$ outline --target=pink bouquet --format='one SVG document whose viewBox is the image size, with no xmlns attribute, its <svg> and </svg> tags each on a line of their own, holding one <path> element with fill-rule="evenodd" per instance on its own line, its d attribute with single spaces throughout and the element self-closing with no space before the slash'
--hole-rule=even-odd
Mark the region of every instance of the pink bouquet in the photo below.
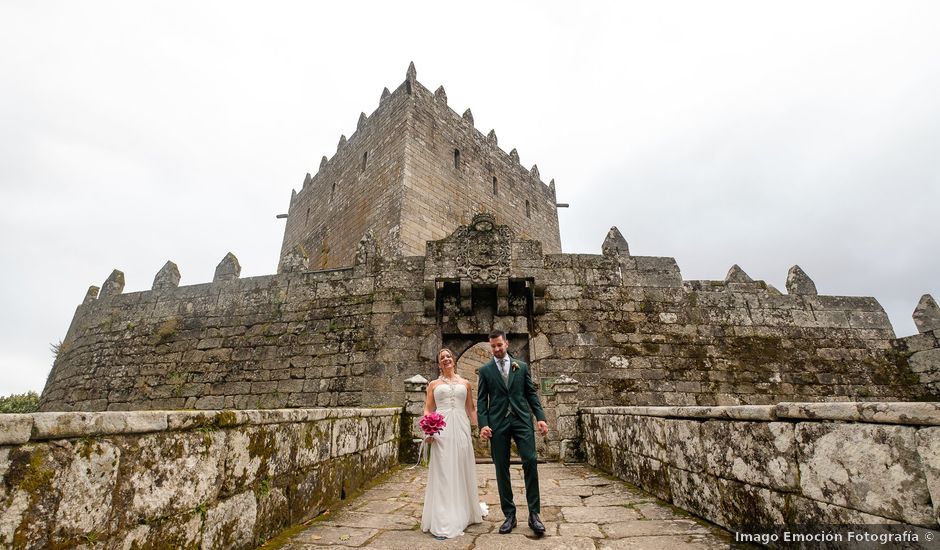
<svg viewBox="0 0 940 550">
<path fill-rule="evenodd" d="M 419 425 L 424 433 L 429 437 L 441 432 L 446 425 L 444 417 L 440 414 L 436 412 L 432 412 L 423 416 L 419 422 Z"/>
</svg>

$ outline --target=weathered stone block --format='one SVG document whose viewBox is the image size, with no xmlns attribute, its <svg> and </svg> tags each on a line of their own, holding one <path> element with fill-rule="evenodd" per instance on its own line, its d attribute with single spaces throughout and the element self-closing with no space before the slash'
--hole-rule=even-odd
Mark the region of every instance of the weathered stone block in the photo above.
<svg viewBox="0 0 940 550">
<path fill-rule="evenodd" d="M 920 299 L 912 315 L 915 324 L 919 333 L 924 333 L 930 331 L 940 330 L 940 307 L 930 294 L 925 294 Z"/>
<path fill-rule="evenodd" d="M 629 247 L 627 242 L 617 227 L 611 227 L 607 234 L 603 243 L 602 244 L 602 254 L 606 256 L 617 256 L 621 255 L 625 256 L 629 256 Z"/>
<path fill-rule="evenodd" d="M 240 275 L 241 267 L 236 256 L 229 251 L 217 266 L 214 275 L 213 282 L 237 280 Z"/>
<path fill-rule="evenodd" d="M 332 443 L 331 456 L 337 457 L 357 452 L 365 448 L 368 442 L 369 428 L 365 420 L 360 418 L 350 418 L 348 419 L 338 419 L 334 422 L 332 432 Z"/>
<path fill-rule="evenodd" d="M 940 427 L 918 429 L 916 437 L 918 456 L 923 467 L 927 486 L 934 511 L 934 521 L 940 521 Z"/>
<path fill-rule="evenodd" d="M 653 458 L 661 462 L 668 461 L 666 446 L 665 427 L 667 421 L 661 418 L 642 416 L 618 416 L 603 417 L 604 438 L 609 441 L 611 446 L 624 449 L 628 452 Z"/>
<path fill-rule="evenodd" d="M 59 495 L 53 530 L 59 537 L 78 537 L 93 533 L 105 533 L 112 506 L 112 496 L 116 483 L 121 452 L 118 446 L 105 439 L 87 439 L 70 445 L 73 457 L 67 469 L 57 473 L 53 486 Z"/>
<path fill-rule="evenodd" d="M 116 547 L 146 550 L 158 550 L 168 548 L 198 548 L 202 539 L 202 532 L 203 518 L 198 512 L 177 517 L 165 519 L 156 523 L 137 525 L 122 535 L 120 534 L 114 537 L 120 544 Z"/>
<path fill-rule="evenodd" d="M 0 445 L 14 445 L 28 442 L 30 438 L 33 424 L 33 419 L 32 415 L 26 414 L 0 414 Z"/>
<path fill-rule="evenodd" d="M 610 449 L 612 466 L 610 473 L 628 482 L 638 486 L 664 500 L 670 500 L 672 489 L 666 463 L 645 456 L 629 453 L 616 448 Z"/>
<path fill-rule="evenodd" d="M 674 505 L 722 526 L 728 526 L 729 522 L 724 513 L 717 477 L 670 467 L 668 471 L 668 479 L 671 492 L 671 501 Z"/>
<path fill-rule="evenodd" d="M 192 510 L 201 505 L 215 500 L 222 484 L 224 468 L 224 450 L 226 446 L 226 432 L 217 430 L 208 432 L 161 433 L 143 436 L 122 452 L 117 488 L 114 494 L 114 506 L 121 519 L 118 523 L 123 526 L 135 525 L 142 520 L 150 520 Z"/>
<path fill-rule="evenodd" d="M 122 293 L 125 285 L 125 277 L 122 271 L 114 269 L 107 279 L 102 285 L 98 298 L 103 299 L 119 295 Z"/>
<path fill-rule="evenodd" d="M 552 356 L 554 352 L 548 337 L 544 334 L 539 334 L 530 340 L 530 361 L 538 361 Z"/>
<path fill-rule="evenodd" d="M 177 265 L 171 261 L 167 261 L 155 276 L 152 287 L 153 291 L 172 291 L 178 287 L 181 276 Z"/>
<path fill-rule="evenodd" d="M 930 527 L 936 524 L 925 475 L 917 452 L 916 429 L 911 427 L 851 424 L 798 423 L 796 427 L 796 436 L 800 469 L 800 487 L 804 495 L 813 499 L 908 523 Z"/>
<path fill-rule="evenodd" d="M 865 513 L 855 509 L 843 507 L 796 495 L 790 495 L 791 519 L 788 524 L 795 527 L 800 527 L 824 525 L 881 525 L 898 523 L 893 519 Z"/>
<path fill-rule="evenodd" d="M 929 425 L 940 425 L 940 403 L 922 402 L 846 402 L 842 403 L 780 403 L 775 406 L 776 416 L 780 418 L 822 420 L 835 420 L 853 422 L 870 422 L 890 424 Z"/>
<path fill-rule="evenodd" d="M 56 482 L 61 473 L 67 469 L 73 456 L 69 448 L 40 443 L 11 448 L 6 456 L 0 455 L 0 465 L 5 471 L 0 482 L 3 509 L 0 509 L 0 545 L 12 547 L 44 548 L 52 546 L 54 538 L 51 528 L 54 524 L 54 514 L 59 498 Z"/>
<path fill-rule="evenodd" d="M 796 491 L 798 487 L 795 437 L 793 424 L 778 422 L 754 422 L 722 421 L 715 420 L 703 423 L 701 431 L 705 462 L 709 473 L 716 476 L 740 481 L 747 484 L 767 487 L 781 491 Z"/>
<path fill-rule="evenodd" d="M 223 396 L 206 396 L 197 398 L 192 408 L 203 410 L 216 410 L 224 408 L 225 401 Z"/>
<path fill-rule="evenodd" d="M 940 382 L 940 348 L 936 348 L 914 353 L 911 355 L 909 361 L 912 371 L 917 374 L 921 382 L 926 384 Z"/>
<path fill-rule="evenodd" d="M 790 269 L 787 276 L 786 283 L 787 292 L 792 295 L 817 295 L 816 285 L 812 280 L 798 265 L 794 265 Z"/>
<path fill-rule="evenodd" d="M 331 423 L 327 419 L 298 425 L 292 429 L 299 430 L 297 437 L 298 445 L 293 467 L 299 469 L 311 468 L 331 457 Z"/>
<path fill-rule="evenodd" d="M 221 501 L 207 511 L 204 522 L 202 548 L 238 548 L 251 546 L 255 541 L 253 534 L 258 511 L 256 498 L 253 491 L 248 491 Z"/>
<path fill-rule="evenodd" d="M 257 508 L 256 519 L 252 541 L 263 541 L 272 538 L 291 526 L 291 512 L 287 495 L 287 488 L 279 487 L 267 487 L 259 490 L 256 494 Z"/>
<path fill-rule="evenodd" d="M 220 411 L 173 411 L 166 413 L 167 421 L 167 427 L 169 431 L 175 431 L 193 428 L 229 428 L 243 424 L 249 419 L 243 411 L 225 410 Z"/>
<path fill-rule="evenodd" d="M 702 428 L 702 422 L 690 420 L 682 420 L 674 419 L 666 422 L 665 427 L 665 445 L 668 451 L 668 463 L 680 469 L 698 472 L 702 472 L 706 469 L 705 451 L 703 447 Z"/>
<path fill-rule="evenodd" d="M 726 522 L 725 526 L 733 530 L 755 532 L 769 532 L 786 524 L 787 499 L 784 493 L 761 487 L 724 479 L 718 479 L 717 483 L 721 504 L 721 514 Z"/>
<path fill-rule="evenodd" d="M 55 413 L 33 413 L 32 439 L 48 439 L 72 437 L 81 437 L 102 434 L 117 434 L 140 433 L 162 431 L 167 429 L 167 420 L 165 412 L 155 411 L 135 411 L 131 412 L 105 412 L 95 413 L 77 412 Z"/>
</svg>

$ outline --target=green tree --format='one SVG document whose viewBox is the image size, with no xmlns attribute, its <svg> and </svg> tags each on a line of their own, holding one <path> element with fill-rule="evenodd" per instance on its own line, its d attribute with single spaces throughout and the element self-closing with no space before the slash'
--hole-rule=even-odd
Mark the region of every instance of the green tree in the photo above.
<svg viewBox="0 0 940 550">
<path fill-rule="evenodd" d="M 14 394 L 4 397 L 0 397 L 0 413 L 27 413 L 34 412 L 38 409 L 39 401 L 39 395 L 33 391 L 22 394 Z"/>
</svg>

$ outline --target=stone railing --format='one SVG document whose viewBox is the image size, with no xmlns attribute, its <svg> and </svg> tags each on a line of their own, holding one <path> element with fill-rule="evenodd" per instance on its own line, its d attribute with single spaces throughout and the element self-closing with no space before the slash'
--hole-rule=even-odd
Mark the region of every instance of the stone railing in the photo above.
<svg viewBox="0 0 940 550">
<path fill-rule="evenodd" d="M 606 407 L 582 409 L 582 430 L 588 462 L 696 515 L 739 533 L 761 533 L 818 526 L 890 524 L 937 529 L 940 499 L 940 403 L 782 403 L 774 406 L 688 407 Z"/>
<path fill-rule="evenodd" d="M 0 547 L 31 548 L 69 547 L 99 542 L 114 548 L 200 547 L 205 548 L 252 548 L 289 526 L 320 515 L 332 501 L 343 499 L 367 480 L 393 467 L 398 461 L 401 408 L 376 409 L 294 409 L 231 411 L 157 411 L 82 413 L 75 412 L 0 415 Z"/>
</svg>

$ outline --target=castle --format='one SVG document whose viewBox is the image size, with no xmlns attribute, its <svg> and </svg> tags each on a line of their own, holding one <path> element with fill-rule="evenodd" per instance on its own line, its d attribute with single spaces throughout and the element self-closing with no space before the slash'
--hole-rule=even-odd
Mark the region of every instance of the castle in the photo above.
<svg viewBox="0 0 940 550">
<path fill-rule="evenodd" d="M 882 306 L 874 298 L 821 296 L 809 276 L 796 265 L 789 270 L 785 293 L 733 266 L 722 281 L 684 281 L 673 258 L 635 256 L 616 227 L 598 238 L 599 254 L 564 254 L 560 249 L 554 185 L 498 147 L 495 132 L 478 133 L 468 109 L 462 116 L 449 108 L 443 87 L 432 93 L 418 82 L 412 65 L 400 87 L 383 93 L 377 111 L 360 117 L 357 131 L 292 195 L 277 274 L 242 279 L 235 255 L 221 259 L 212 282 L 181 287 L 178 267 L 170 261 L 156 274 L 151 291 L 124 293 L 124 274 L 115 269 L 101 287 L 91 287 L 75 314 L 41 397 L 41 413 L 0 416 L 0 546 L 43 548 L 98 544 L 126 548 L 253 548 L 288 528 L 318 517 L 402 461 L 414 460 L 416 426 L 441 345 L 458 354 L 457 371 L 475 383 L 475 369 L 489 358 L 486 335 L 494 328 L 508 332 L 511 354 L 531 363 L 552 432 L 537 442 L 542 458 L 586 462 L 701 518 L 737 532 L 770 534 L 890 524 L 898 533 L 940 534 L 940 357 L 940 307 L 926 294 L 913 314 L 919 334 L 897 339 Z M 577 521 L 601 521 L 578 510 Z M 593 513 L 607 515 L 606 500 Z"/>
<path fill-rule="evenodd" d="M 277 274 L 243 279 L 235 256 L 223 258 L 211 283 L 179 287 L 179 269 L 171 261 L 156 275 L 151 292 L 123 293 L 123 274 L 116 269 L 100 289 L 92 287 L 74 317 L 41 397 L 41 410 L 228 409 L 402 405 L 406 396 L 401 381 L 415 374 L 436 376 L 435 353 L 442 344 L 459 354 L 458 370 L 470 378 L 484 356 L 477 347 L 494 327 L 509 333 L 512 353 L 530 362 L 546 397 L 561 376 L 579 380 L 578 401 L 582 406 L 771 404 L 783 401 L 936 401 L 940 376 L 932 330 L 940 326 L 936 304 L 926 296 L 916 314 L 922 335 L 898 340 L 882 307 L 874 298 L 818 296 L 813 281 L 796 265 L 790 270 L 785 294 L 733 266 L 723 281 L 687 281 L 673 258 L 634 256 L 617 228 L 598 238 L 600 255 L 561 253 L 554 182 L 543 184 L 536 166 L 524 169 L 515 150 L 505 154 L 492 130 L 486 135 L 476 129 L 469 108 L 462 115 L 449 108 L 443 86 L 433 93 L 417 81 L 413 64 L 400 87 L 383 91 L 377 110 L 360 116 L 357 129 L 291 197 Z M 557 457 L 560 441 L 550 440 L 543 452 Z M 550 421 L 559 413 L 549 406 Z"/>
</svg>

